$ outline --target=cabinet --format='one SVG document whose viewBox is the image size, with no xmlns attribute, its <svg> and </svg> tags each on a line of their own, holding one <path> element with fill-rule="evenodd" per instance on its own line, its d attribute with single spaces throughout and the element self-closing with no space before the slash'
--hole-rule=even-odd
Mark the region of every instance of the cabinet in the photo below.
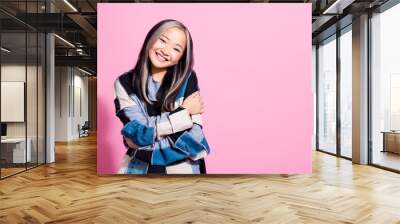
<svg viewBox="0 0 400 224">
<path fill-rule="evenodd" d="M 400 154 L 400 132 L 382 132 L 383 134 L 383 152 L 390 152 Z"/>
<path fill-rule="evenodd" d="M 31 139 L 28 138 L 25 142 L 25 138 L 8 138 L 6 139 L 2 139 L 1 142 L 1 157 L 2 163 L 9 164 L 19 164 L 27 162 L 31 162 L 32 155 L 31 152 L 31 146 L 32 144 Z M 27 143 L 26 152 L 25 149 L 25 144 Z"/>
</svg>

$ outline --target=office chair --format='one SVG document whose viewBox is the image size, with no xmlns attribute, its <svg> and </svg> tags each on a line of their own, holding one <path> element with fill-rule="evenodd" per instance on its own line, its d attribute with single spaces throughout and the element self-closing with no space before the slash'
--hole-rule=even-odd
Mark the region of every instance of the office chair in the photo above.
<svg viewBox="0 0 400 224">
<path fill-rule="evenodd" d="M 81 128 L 79 124 L 78 126 L 79 134 L 79 138 L 82 137 L 87 137 L 89 134 L 90 124 L 89 126 L 89 121 L 85 121 L 84 125 Z"/>
</svg>

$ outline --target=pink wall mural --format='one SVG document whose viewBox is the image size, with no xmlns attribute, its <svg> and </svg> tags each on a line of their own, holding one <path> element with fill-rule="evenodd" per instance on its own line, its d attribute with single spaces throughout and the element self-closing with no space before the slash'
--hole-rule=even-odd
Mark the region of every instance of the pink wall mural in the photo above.
<svg viewBox="0 0 400 224">
<path fill-rule="evenodd" d="M 98 121 L 97 170 L 99 174 L 111 174 L 117 172 L 126 150 L 122 142 L 121 132 L 122 124 L 115 115 L 114 98 L 114 80 L 123 73 L 133 68 L 146 35 L 152 26 L 164 19 L 174 19 L 182 22 L 190 30 L 193 40 L 195 62 L 194 66 L 205 105 L 205 111 L 203 115 L 203 130 L 212 151 L 205 159 L 208 174 L 256 174 L 279 173 L 310 173 L 312 160 L 311 156 L 313 127 L 313 105 L 311 63 L 311 4 L 236 4 L 157 4 L 153 3 L 133 4 L 105 4 L 98 4 Z"/>
</svg>

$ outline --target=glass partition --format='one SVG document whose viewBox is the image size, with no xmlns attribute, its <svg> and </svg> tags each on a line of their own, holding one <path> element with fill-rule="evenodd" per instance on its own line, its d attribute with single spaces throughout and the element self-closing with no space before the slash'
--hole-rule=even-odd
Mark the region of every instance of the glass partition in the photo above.
<svg viewBox="0 0 400 224">
<path fill-rule="evenodd" d="M 27 146 L 26 103 L 26 80 L 27 69 L 26 62 L 27 58 L 26 45 L 26 32 L 3 33 L 1 35 L 1 45 L 2 49 L 1 56 L 1 104 L 0 108 L 1 112 L 2 136 L 1 143 L 1 175 L 4 177 L 26 170 L 26 162 L 30 162 L 31 152 L 26 150 Z"/>
<path fill-rule="evenodd" d="M 23 17 L 29 13 L 44 13 L 43 8 L 45 1 L 1 1 L 0 6 L 4 9 L 10 10 L 14 13 L 6 13 L 0 10 L 0 37 L 1 55 L 0 59 L 1 103 L 0 107 L 1 115 L 1 131 L 2 135 L 0 147 L 0 178 L 4 178 L 36 166 L 45 163 L 45 57 L 46 59 L 45 46 L 46 42 L 44 33 L 18 19 Z"/>
</svg>

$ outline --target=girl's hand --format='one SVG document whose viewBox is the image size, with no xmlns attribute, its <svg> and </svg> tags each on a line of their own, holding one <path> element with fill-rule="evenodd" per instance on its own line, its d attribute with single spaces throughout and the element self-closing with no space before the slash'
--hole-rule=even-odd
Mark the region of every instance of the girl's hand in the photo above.
<svg viewBox="0 0 400 224">
<path fill-rule="evenodd" d="M 186 98 L 181 106 L 189 111 L 190 114 L 193 115 L 198 114 L 202 114 L 204 111 L 204 104 L 201 96 L 199 91 L 196 91 Z"/>
<path fill-rule="evenodd" d="M 139 146 L 138 146 L 132 142 L 129 138 L 125 137 L 124 138 L 126 142 L 130 148 L 135 149 L 139 148 Z"/>
</svg>

